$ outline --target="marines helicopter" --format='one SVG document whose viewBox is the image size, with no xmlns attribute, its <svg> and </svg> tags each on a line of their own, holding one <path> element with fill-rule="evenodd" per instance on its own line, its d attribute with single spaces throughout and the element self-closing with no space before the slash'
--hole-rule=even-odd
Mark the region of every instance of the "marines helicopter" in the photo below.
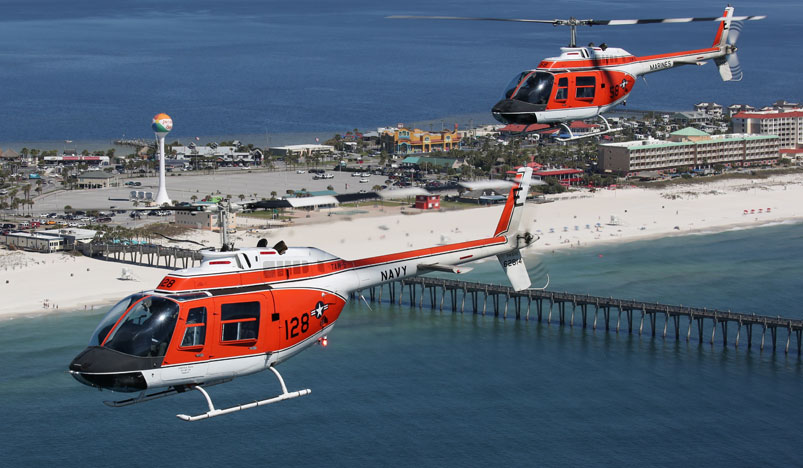
<svg viewBox="0 0 803 468">
<path fill-rule="evenodd" d="M 559 138 L 563 141 L 614 132 L 622 129 L 611 127 L 602 114 L 616 106 L 625 103 L 638 77 L 683 65 L 704 65 L 707 60 L 714 60 L 723 81 L 740 81 L 743 75 L 736 53 L 736 43 L 744 21 L 763 19 L 767 16 L 733 16 L 734 8 L 727 6 L 722 17 L 612 20 L 578 19 L 573 18 L 548 20 L 456 17 L 448 16 L 389 16 L 390 19 L 425 19 L 516 22 L 551 24 L 555 26 L 569 26 L 571 33 L 569 47 L 562 47 L 560 56 L 543 59 L 535 69 L 526 70 L 516 75 L 505 88 L 502 99 L 493 106 L 492 113 L 496 120 L 506 124 L 548 124 L 561 127 L 568 137 Z M 712 46 L 693 50 L 658 54 L 638 57 L 620 48 L 610 47 L 606 44 L 578 47 L 576 43 L 576 27 L 581 26 L 700 22 L 719 22 Z M 575 137 L 567 122 L 598 117 L 605 123 L 605 129 Z"/>
<path fill-rule="evenodd" d="M 201 266 L 169 272 L 154 290 L 132 294 L 114 305 L 92 333 L 89 344 L 69 365 L 69 372 L 82 384 L 116 392 L 139 392 L 137 397 L 104 403 L 115 407 L 131 405 L 192 390 L 200 391 L 206 401 L 209 411 L 196 415 L 177 414 L 181 420 L 195 421 L 308 395 L 310 388 L 290 392 L 276 366 L 316 343 L 324 346 L 351 293 L 388 282 L 435 271 L 459 274 L 472 270 L 462 264 L 488 257 L 496 256 L 515 290 L 527 289 L 531 283 L 520 251 L 535 242 L 536 236 L 518 230 L 532 175 L 532 168 L 519 168 L 510 187 L 501 216 L 489 237 L 462 242 L 353 260 L 345 260 L 313 247 L 287 247 L 282 240 L 271 248 L 262 240 L 256 248 L 233 249 L 224 239 L 224 248 L 218 251 L 203 251 Z M 222 409 L 215 408 L 206 387 L 269 369 L 280 382 L 281 393 L 275 397 Z"/>
</svg>

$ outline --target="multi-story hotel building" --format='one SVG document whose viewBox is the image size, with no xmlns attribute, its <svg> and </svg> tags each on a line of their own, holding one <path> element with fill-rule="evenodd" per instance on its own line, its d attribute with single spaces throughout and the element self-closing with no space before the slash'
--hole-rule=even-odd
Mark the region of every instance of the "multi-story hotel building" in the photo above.
<svg viewBox="0 0 803 468">
<path fill-rule="evenodd" d="M 627 175 L 631 175 L 641 171 L 674 171 L 677 167 L 708 168 L 718 164 L 727 167 L 740 167 L 775 164 L 779 157 L 779 137 L 774 135 L 752 135 L 738 134 L 714 135 L 692 128 L 687 128 L 670 134 L 670 140 L 643 140 L 603 144 L 599 146 L 599 166 L 601 171 Z"/>
<path fill-rule="evenodd" d="M 803 147 L 803 108 L 787 110 L 774 110 L 747 112 L 740 112 L 732 117 L 734 132 L 747 134 L 776 135 L 780 138 L 780 147 L 784 149 L 798 149 Z"/>
</svg>

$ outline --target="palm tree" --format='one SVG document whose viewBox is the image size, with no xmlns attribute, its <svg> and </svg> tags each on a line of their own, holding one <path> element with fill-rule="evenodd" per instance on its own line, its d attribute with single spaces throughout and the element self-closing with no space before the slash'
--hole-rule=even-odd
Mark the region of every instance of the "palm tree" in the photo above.
<svg viewBox="0 0 803 468">
<path fill-rule="evenodd" d="M 196 202 L 198 198 L 197 195 L 192 195 L 190 198 L 193 203 L 195 203 Z"/>
<path fill-rule="evenodd" d="M 243 201 L 245 197 L 245 195 L 243 194 L 239 194 L 238 197 L 241 202 L 243 202 Z"/>
<path fill-rule="evenodd" d="M 276 192 L 275 190 L 270 192 L 271 198 L 272 199 L 276 199 L 277 194 L 277 190 Z"/>
</svg>

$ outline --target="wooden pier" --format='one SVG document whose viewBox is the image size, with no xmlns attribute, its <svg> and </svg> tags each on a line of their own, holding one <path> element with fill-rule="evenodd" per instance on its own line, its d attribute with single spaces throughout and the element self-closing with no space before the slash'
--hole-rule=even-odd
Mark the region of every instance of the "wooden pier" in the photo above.
<svg viewBox="0 0 803 468">
<path fill-rule="evenodd" d="M 794 339 L 800 357 L 803 335 L 803 320 L 741 313 L 712 309 L 664 304 L 606 297 L 530 289 L 517 292 L 507 286 L 425 277 L 417 277 L 387 284 L 383 287 L 372 288 L 354 296 L 362 296 L 369 300 L 381 302 L 384 290 L 387 302 L 401 304 L 406 296 L 408 306 L 426 307 L 443 311 L 444 305 L 454 313 L 492 314 L 503 319 L 533 320 L 565 326 L 598 329 L 618 333 L 622 332 L 644 334 L 646 321 L 647 331 L 652 337 L 660 336 L 665 339 L 668 335 L 678 342 L 683 337 L 687 341 L 696 340 L 701 344 L 707 341 L 712 344 L 719 343 L 727 347 L 730 339 L 736 349 L 746 341 L 747 350 L 757 346 L 761 351 L 768 345 L 774 352 L 780 344 L 787 354 Z"/>
<path fill-rule="evenodd" d="M 131 245 L 108 243 L 90 243 L 86 244 L 76 244 L 75 249 L 86 256 L 93 257 L 102 257 L 106 260 L 170 269 L 188 268 L 199 265 L 202 259 L 201 253 L 197 251 L 156 245 Z"/>
</svg>

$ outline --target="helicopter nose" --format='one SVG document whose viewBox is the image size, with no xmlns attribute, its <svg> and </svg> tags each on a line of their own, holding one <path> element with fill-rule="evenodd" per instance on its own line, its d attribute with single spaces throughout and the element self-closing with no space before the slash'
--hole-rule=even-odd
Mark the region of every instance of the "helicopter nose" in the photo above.
<svg viewBox="0 0 803 468">
<path fill-rule="evenodd" d="M 157 367 L 151 358 L 142 358 L 128 355 L 106 348 L 94 346 L 87 348 L 75 357 L 69 366 L 70 373 L 76 380 L 88 386 L 122 392 L 130 392 L 141 391 L 147 389 L 147 383 L 141 371 L 153 367 Z"/>
<path fill-rule="evenodd" d="M 538 122 L 535 112 L 541 112 L 546 110 L 546 105 L 534 104 L 518 100 L 504 99 L 496 103 L 492 109 L 492 114 L 497 121 L 507 124 L 521 124 L 530 125 Z"/>
</svg>

